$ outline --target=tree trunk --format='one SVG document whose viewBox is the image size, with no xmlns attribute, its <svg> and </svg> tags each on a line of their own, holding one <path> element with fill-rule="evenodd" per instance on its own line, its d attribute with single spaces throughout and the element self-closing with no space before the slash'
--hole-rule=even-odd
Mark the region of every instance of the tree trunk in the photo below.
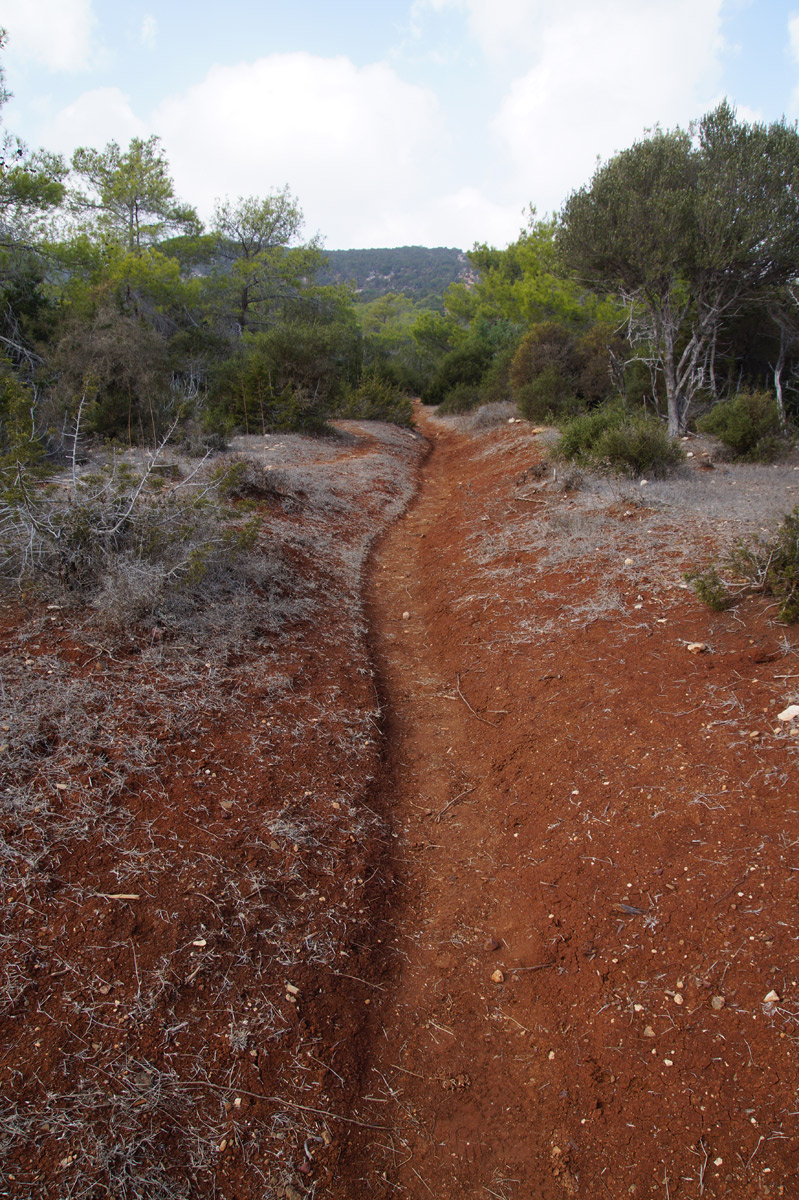
<svg viewBox="0 0 799 1200">
<path fill-rule="evenodd" d="M 668 324 L 664 322 L 662 341 L 663 373 L 666 392 L 669 436 L 676 437 L 681 433 L 682 407 L 682 399 L 678 385 L 677 374 L 675 364 L 674 333 Z"/>
</svg>

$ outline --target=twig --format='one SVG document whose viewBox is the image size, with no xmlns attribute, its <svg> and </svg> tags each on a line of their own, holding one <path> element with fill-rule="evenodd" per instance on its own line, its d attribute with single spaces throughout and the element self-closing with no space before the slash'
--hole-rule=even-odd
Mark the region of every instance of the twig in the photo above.
<svg viewBox="0 0 799 1200">
<path fill-rule="evenodd" d="M 748 1169 L 751 1163 L 758 1151 L 764 1139 L 763 1135 L 760 1135 L 757 1143 L 752 1153 L 746 1163 L 746 1169 Z"/>
<path fill-rule="evenodd" d="M 426 1182 L 422 1177 L 415 1169 L 416 1168 L 411 1167 L 411 1170 L 424 1185 L 433 1197 L 435 1194 Z"/>
<path fill-rule="evenodd" d="M 190 1087 L 207 1088 L 214 1091 L 227 1094 L 232 1090 L 238 1095 L 310 1113 L 365 1128 L 383 1131 L 390 1131 L 391 1127 L 364 1122 L 357 1119 L 340 1115 L 333 1112 L 302 1105 L 282 1097 L 274 1096 L 267 1096 L 242 1089 L 238 1087 L 225 1087 L 211 1083 L 210 1081 L 197 1080 L 195 1081 L 185 1081 L 181 1086 Z"/>
<path fill-rule="evenodd" d="M 440 822 L 441 817 L 456 803 L 463 798 L 476 790 L 477 784 L 460 793 L 449 802 L 445 806 L 434 818 L 435 822 Z"/>
<path fill-rule="evenodd" d="M 511 968 L 511 973 L 516 973 L 522 971 L 537 971 L 550 968 L 555 966 L 555 961 L 529 966 L 524 966 Z"/>
<path fill-rule="evenodd" d="M 359 982 L 367 986 L 374 988 L 378 990 L 385 991 L 383 986 L 368 981 L 356 976 L 341 972 L 331 972 L 338 977 L 345 978 Z"/>
<path fill-rule="evenodd" d="M 469 710 L 476 719 L 494 728 L 499 728 L 499 724 L 493 723 L 482 717 L 474 710 L 462 692 L 460 684 L 460 675 L 456 674 L 456 689 L 460 697 L 466 705 Z"/>
</svg>

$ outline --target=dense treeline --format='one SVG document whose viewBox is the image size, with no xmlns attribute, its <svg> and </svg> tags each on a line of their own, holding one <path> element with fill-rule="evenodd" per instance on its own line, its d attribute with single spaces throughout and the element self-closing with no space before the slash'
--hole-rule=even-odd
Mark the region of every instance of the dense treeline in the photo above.
<svg viewBox="0 0 799 1200">
<path fill-rule="evenodd" d="M 584 429 L 600 430 L 623 421 L 661 420 L 673 437 L 696 423 L 722 437 L 738 453 L 758 457 L 776 453 L 790 441 L 799 400 L 799 133 L 784 121 L 758 126 L 741 123 L 725 102 L 689 130 L 656 131 L 598 168 L 592 181 L 569 197 L 557 218 L 538 220 L 533 209 L 519 239 L 503 251 L 480 244 L 468 256 L 480 276 L 474 288 L 456 284 L 448 290 L 445 317 L 429 321 L 442 349 L 422 396 L 453 411 L 502 398 L 514 399 L 528 418 L 565 423 L 602 409 Z"/>
<path fill-rule="evenodd" d="M 6 134 L 0 184 L 0 449 L 8 462 L 60 455 L 74 446 L 76 433 L 154 444 L 169 436 L 197 445 L 238 430 L 317 429 L 334 413 L 410 420 L 410 395 L 454 412 L 497 400 L 514 400 L 528 418 L 565 423 L 607 407 L 608 421 L 656 419 L 675 436 L 697 420 L 751 455 L 775 448 L 788 434 L 798 405 L 799 351 L 799 134 L 784 122 L 764 126 L 741 123 L 724 103 L 688 131 L 655 132 L 598 168 L 592 181 L 568 198 L 559 216 L 540 220 L 531 208 L 527 226 L 506 250 L 478 244 L 465 256 L 446 250 L 351 251 L 327 257 L 318 239 L 302 240 L 303 214 L 287 187 L 259 197 L 220 200 L 207 227 L 176 193 L 157 137 L 75 151 L 69 164 L 45 152 L 31 153 Z"/>
</svg>

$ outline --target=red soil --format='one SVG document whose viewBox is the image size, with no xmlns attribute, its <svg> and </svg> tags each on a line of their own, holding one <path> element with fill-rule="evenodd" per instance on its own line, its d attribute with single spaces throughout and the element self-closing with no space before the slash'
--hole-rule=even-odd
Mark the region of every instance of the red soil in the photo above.
<svg viewBox="0 0 799 1200">
<path fill-rule="evenodd" d="M 126 820 L 111 840 L 64 841 L 6 890 L 7 997 L 0 1054 L 3 1094 L 1 1196 L 315 1198 L 496 1196 L 505 1200 L 565 1197 L 799 1197 L 797 1122 L 799 799 L 793 726 L 776 715 L 797 697 L 796 640 L 760 602 L 718 616 L 679 584 L 683 567 L 703 559 L 712 530 L 620 495 L 592 526 L 572 494 L 542 486 L 528 470 L 544 452 L 526 426 L 504 427 L 476 438 L 422 416 L 430 444 L 415 500 L 369 560 L 367 653 L 355 597 L 302 541 L 303 509 L 282 522 L 294 569 L 327 599 L 314 617 L 230 647 L 176 696 L 176 672 L 195 651 L 105 646 L 72 616 L 8 607 L 2 636 L 19 670 L 95 682 L 116 700 L 108 764 L 151 725 L 153 750 L 114 802 Z M 380 526 L 382 506 L 399 492 L 378 470 L 329 520 L 329 545 L 346 549 Z M 68 805 L 92 783 L 52 736 L 31 779 L 51 805 Z M 412 472 L 419 451 L 355 429 L 361 441 L 315 468 L 329 473 L 382 454 Z M 533 531 L 563 529 L 549 558 Z"/>
</svg>

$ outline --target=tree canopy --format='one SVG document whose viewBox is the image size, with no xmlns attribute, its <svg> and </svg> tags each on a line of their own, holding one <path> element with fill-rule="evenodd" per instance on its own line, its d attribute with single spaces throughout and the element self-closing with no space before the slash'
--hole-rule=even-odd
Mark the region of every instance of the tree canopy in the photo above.
<svg viewBox="0 0 799 1200">
<path fill-rule="evenodd" d="M 158 137 L 152 136 L 146 139 L 133 137 L 126 152 L 115 142 L 109 142 L 103 151 L 80 147 L 72 155 L 72 170 L 83 185 L 73 189 L 72 199 L 75 210 L 89 216 L 103 236 L 122 243 L 131 251 L 137 252 L 173 233 L 199 232 L 200 223 L 195 210 L 177 200 L 167 162 Z"/>
<path fill-rule="evenodd" d="M 599 294 L 616 296 L 627 305 L 632 340 L 649 345 L 653 366 L 662 372 L 671 433 L 683 431 L 697 391 L 713 384 L 719 336 L 724 324 L 745 304 L 765 298 L 770 290 L 786 284 L 799 264 L 799 133 L 784 121 L 768 125 L 740 123 L 726 101 L 704 117 L 693 130 L 656 131 L 598 168 L 590 184 L 573 193 L 562 208 L 557 238 L 558 249 L 576 278 Z"/>
</svg>

